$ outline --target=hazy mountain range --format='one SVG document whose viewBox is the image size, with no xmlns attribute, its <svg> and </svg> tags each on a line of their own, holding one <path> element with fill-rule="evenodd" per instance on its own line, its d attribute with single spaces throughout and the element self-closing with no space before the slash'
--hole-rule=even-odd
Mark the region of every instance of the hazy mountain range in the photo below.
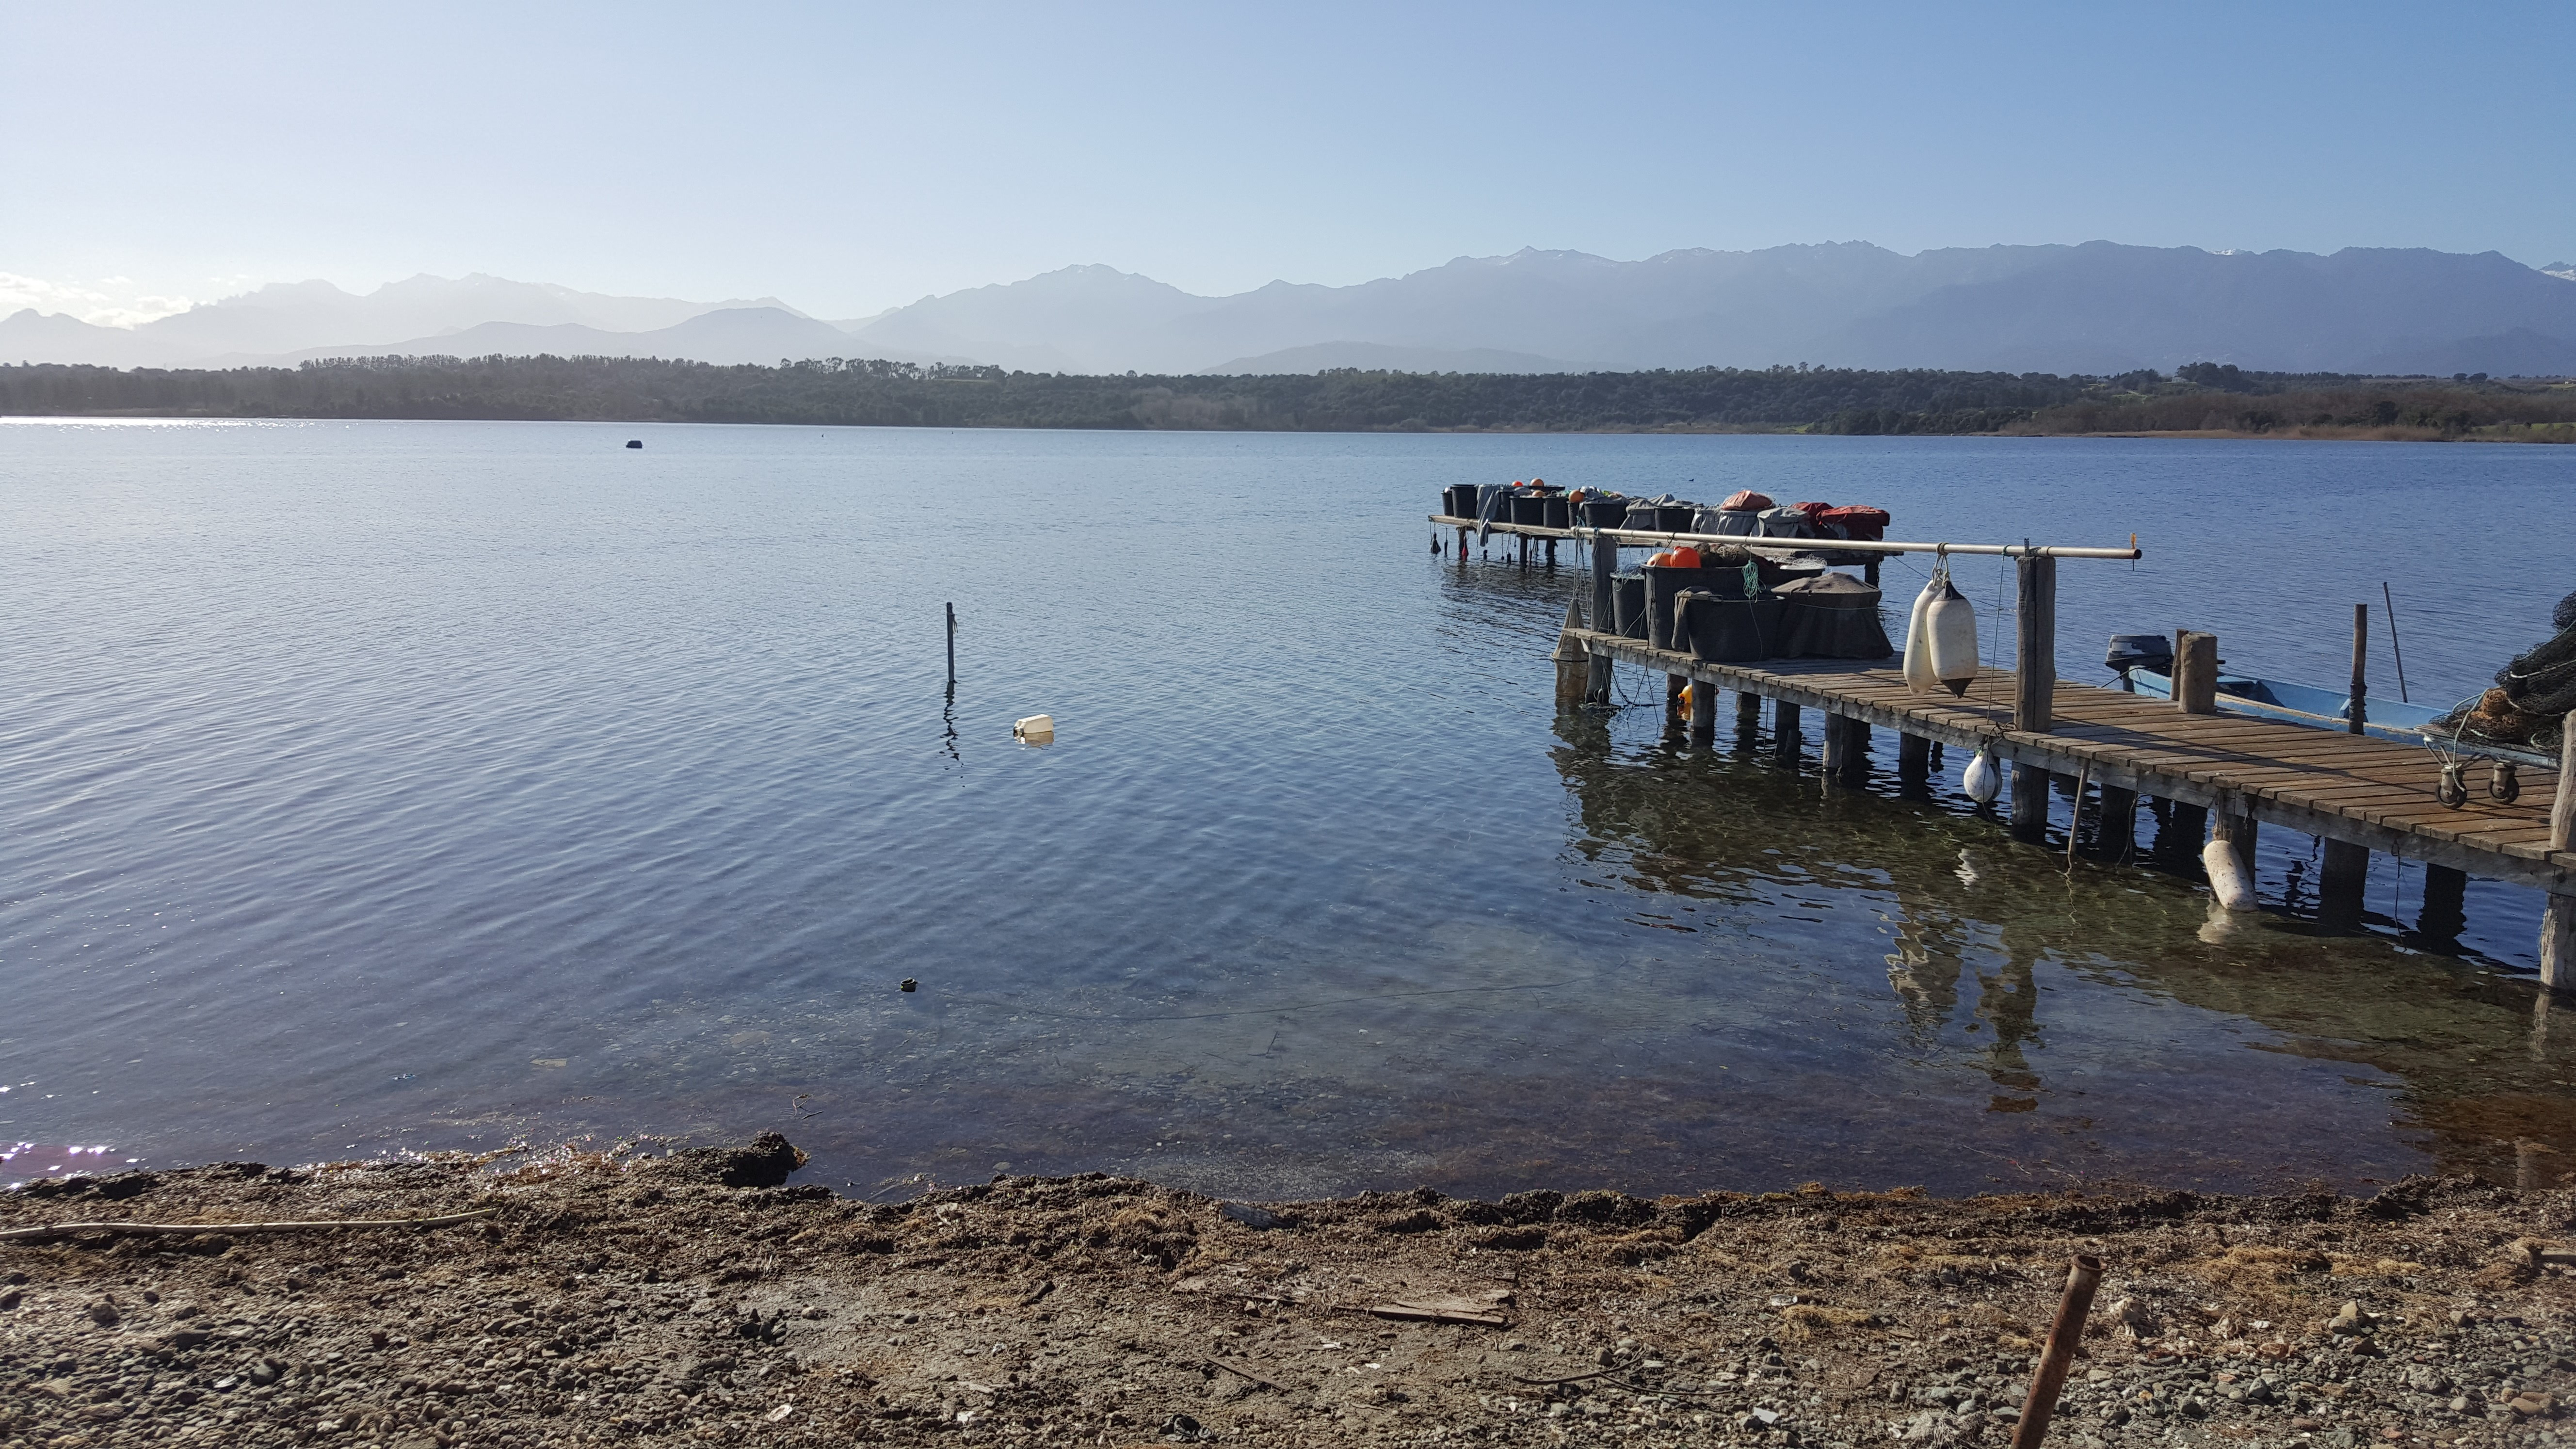
<svg viewBox="0 0 2576 1449">
<path fill-rule="evenodd" d="M 2108 374 L 2206 359 L 2269 371 L 2576 374 L 2576 266 L 2527 267 L 2500 255 L 2385 249 L 2248 253 L 2093 244 L 1932 250 L 1908 257 L 1864 242 L 1786 246 L 1750 252 L 1677 251 L 1630 263 L 1575 252 L 1524 250 L 1346 287 L 1279 282 L 1229 297 L 1204 297 L 1099 264 L 933 297 L 864 320 L 817 320 L 773 298 L 709 303 L 609 296 L 477 275 L 457 280 L 420 276 L 356 296 L 322 281 L 274 285 L 125 330 L 25 309 L 0 321 L 0 361 L 87 362 L 118 366 L 230 366 L 342 355 L 541 353 L 681 357 L 722 364 L 830 357 L 992 363 L 1035 372 L 1307 372 L 1341 366 L 1424 371 L 1538 372 L 1792 363 Z"/>
</svg>

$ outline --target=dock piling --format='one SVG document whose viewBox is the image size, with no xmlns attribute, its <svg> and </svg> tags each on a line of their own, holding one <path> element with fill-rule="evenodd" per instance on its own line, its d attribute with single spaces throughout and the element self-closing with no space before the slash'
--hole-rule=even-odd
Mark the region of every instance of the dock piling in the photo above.
<svg viewBox="0 0 2576 1449">
<path fill-rule="evenodd" d="M 1774 722 L 1774 751 L 1777 758 L 1793 765 L 1801 756 L 1800 707 L 1784 700 L 1776 703 Z"/>
<path fill-rule="evenodd" d="M 2354 623 L 2351 657 L 2350 693 L 2347 717 L 2347 733 L 2365 734 L 2366 714 L 2366 669 L 2369 611 L 2366 603 L 2354 606 Z"/>
<path fill-rule="evenodd" d="M 2321 840 L 2323 859 L 2319 882 L 2318 921 L 2336 931 L 2358 928 L 2363 915 L 2370 852 L 2364 847 L 2328 837 Z"/>
<path fill-rule="evenodd" d="M 2056 559 L 2045 556 L 2023 556 L 2017 560 L 2018 596 L 2015 710 L 2014 729 L 2027 733 L 2048 733 L 2053 723 L 2054 669 L 2054 610 L 2056 590 Z"/>
<path fill-rule="evenodd" d="M 2576 896 L 2553 893 L 2546 894 L 2539 951 L 2542 987 L 2552 991 L 2576 988 Z M 2561 756 L 2548 828 L 2548 847 L 2554 853 L 2576 850 L 2576 711 L 2570 711 L 2562 720 Z"/>
<path fill-rule="evenodd" d="M 1718 690 L 1714 684 L 1706 681 L 1693 680 L 1688 684 L 1689 738 L 1691 743 L 1700 747 L 1714 744 Z"/>
<path fill-rule="evenodd" d="M 1578 707 L 1587 699 L 1596 661 L 1577 637 L 1583 626 L 1579 604 L 1569 601 L 1557 645 L 1551 657 L 1556 669 L 1556 700 L 1560 710 Z"/>
<path fill-rule="evenodd" d="M 2037 840 L 2044 836 L 2049 816 L 2049 772 L 2037 765 L 2015 762 L 2011 768 L 2010 828 L 2016 836 L 2028 840 Z"/>
<path fill-rule="evenodd" d="M 2174 702 L 2183 713 L 2214 714 L 2218 663 L 2216 635 L 2179 629 L 2176 634 L 2173 686 Z"/>
<path fill-rule="evenodd" d="M 1931 771 L 1931 757 L 1932 742 L 1924 736 L 1899 732 L 1898 775 L 1900 787 L 1907 790 L 1921 789 L 1928 785 Z"/>
</svg>

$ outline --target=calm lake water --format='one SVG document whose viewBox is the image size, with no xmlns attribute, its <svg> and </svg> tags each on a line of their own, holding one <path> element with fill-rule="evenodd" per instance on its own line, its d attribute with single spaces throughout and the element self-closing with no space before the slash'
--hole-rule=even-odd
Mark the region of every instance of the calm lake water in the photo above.
<svg viewBox="0 0 2576 1449">
<path fill-rule="evenodd" d="M 2535 1014 L 2533 895 L 2476 884 L 2456 945 L 2415 935 L 2420 869 L 2375 862 L 2372 935 L 2320 938 L 2302 920 L 2313 841 L 2263 831 L 2264 918 L 2222 935 L 2190 881 L 2014 844 L 1955 795 L 1899 800 L 1886 743 L 1870 790 L 1825 789 L 1722 736 L 1713 752 L 1668 743 L 1659 706 L 1560 719 L 1545 654 L 1581 572 L 1433 557 L 1425 518 L 1445 483 L 1528 478 L 1715 499 L 1738 487 L 1891 508 L 1897 537 L 2115 544 L 2138 532 L 2146 561 L 2062 565 L 2061 673 L 2093 681 L 2110 632 L 2213 628 L 2236 668 L 2331 684 L 2347 667 L 2350 609 L 2392 583 L 2414 698 L 2470 694 L 2575 585 L 2576 448 L 2088 440 L 1140 435 L 500 424 L 16 423 L 0 442 L 0 1146 L 22 1141 L 0 1181 L 81 1163 L 319 1158 L 649 1132 L 710 1141 L 782 1126 L 833 1186 L 1099 1168 L 1255 1198 L 1379 1188 L 1929 1186 L 1941 1192 L 2118 1179 L 2242 1189 L 2451 1169 L 2551 1180 L 2576 1167 L 2576 1013 Z M 1980 559 L 1957 574 L 1989 616 L 2006 566 Z M 1052 748 L 1015 745 L 1009 722 L 1045 710 L 1061 722 Z M 954 697 L 943 688 L 942 603 L 960 615 Z M 1911 560 L 1886 574 L 1900 608 L 1923 578 Z M 2396 692 L 2382 627 L 2373 692 Z"/>
</svg>

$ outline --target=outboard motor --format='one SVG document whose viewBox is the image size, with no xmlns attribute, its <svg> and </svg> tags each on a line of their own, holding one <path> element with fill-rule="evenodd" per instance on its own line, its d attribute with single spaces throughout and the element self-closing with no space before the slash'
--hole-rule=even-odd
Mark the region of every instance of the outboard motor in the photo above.
<svg viewBox="0 0 2576 1449">
<path fill-rule="evenodd" d="M 2173 645 L 2170 636 L 2159 634 L 2119 634 L 2111 637 L 2105 660 L 2106 666 L 2120 674 L 2123 691 L 2136 692 L 2130 670 L 2143 667 L 2157 673 L 2171 674 L 2173 664 Z"/>
</svg>

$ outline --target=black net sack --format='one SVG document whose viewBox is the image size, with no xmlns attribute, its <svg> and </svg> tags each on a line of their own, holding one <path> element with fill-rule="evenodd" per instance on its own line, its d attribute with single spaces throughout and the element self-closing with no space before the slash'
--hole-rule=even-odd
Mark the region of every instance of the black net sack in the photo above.
<svg viewBox="0 0 2576 1449">
<path fill-rule="evenodd" d="M 1781 585 L 1775 596 L 1788 607 L 1779 652 L 1789 656 L 1876 660 L 1894 654 L 1880 618 L 1881 590 L 1847 575 L 1829 572 Z"/>
</svg>

